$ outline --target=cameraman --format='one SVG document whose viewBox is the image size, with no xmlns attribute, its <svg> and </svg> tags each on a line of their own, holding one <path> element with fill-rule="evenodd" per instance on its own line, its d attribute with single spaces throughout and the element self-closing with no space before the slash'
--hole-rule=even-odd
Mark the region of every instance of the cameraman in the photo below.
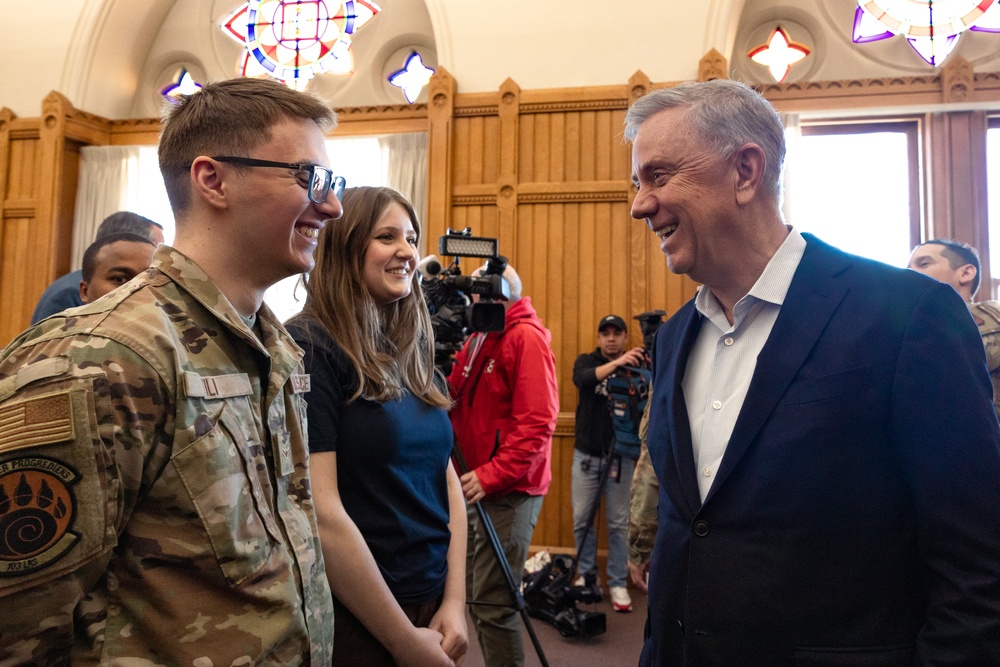
<svg viewBox="0 0 1000 667">
<path fill-rule="evenodd" d="M 461 476 L 462 489 L 469 504 L 480 502 L 489 515 L 504 550 L 515 584 L 519 586 L 534 526 L 551 479 L 551 446 L 558 410 L 558 391 L 550 334 L 531 305 L 530 298 L 521 296 L 521 282 L 513 268 L 508 265 L 503 274 L 510 286 L 510 297 L 506 304 L 506 322 L 503 332 L 473 333 L 457 356 L 449 380 L 455 402 L 450 415 L 457 441 L 471 471 Z M 493 552 L 488 537 L 475 512 L 470 507 L 468 537 L 467 600 L 492 604 L 472 605 L 470 611 L 487 667 L 518 666 L 525 664 L 519 620 L 507 582 Z"/>
<path fill-rule="evenodd" d="M 605 493 L 608 540 L 607 579 L 614 611 L 627 613 L 633 609 L 627 589 L 628 574 L 626 537 L 628 521 L 630 483 L 635 461 L 612 451 L 614 433 L 608 398 L 607 380 L 623 365 L 641 366 L 645 359 L 643 347 L 636 347 L 626 351 L 627 328 L 623 319 L 616 315 L 606 315 L 598 324 L 598 346 L 593 352 L 580 355 L 574 364 L 573 381 L 579 391 L 579 400 L 576 412 L 574 458 L 572 468 L 572 497 L 574 533 L 578 557 L 578 578 L 574 585 L 585 585 L 585 575 L 597 576 L 596 551 L 597 535 L 592 525 L 595 505 L 599 504 L 601 494 Z M 604 486 L 599 485 L 604 464 L 611 465 Z"/>
</svg>

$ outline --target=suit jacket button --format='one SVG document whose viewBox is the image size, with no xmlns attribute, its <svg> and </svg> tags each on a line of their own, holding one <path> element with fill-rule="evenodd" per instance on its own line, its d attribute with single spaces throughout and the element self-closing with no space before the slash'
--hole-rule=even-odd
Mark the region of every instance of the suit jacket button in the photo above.
<svg viewBox="0 0 1000 667">
<path fill-rule="evenodd" d="M 706 537 L 709 533 L 709 526 L 707 522 L 701 520 L 696 522 L 693 527 L 695 535 L 702 537 Z"/>
</svg>

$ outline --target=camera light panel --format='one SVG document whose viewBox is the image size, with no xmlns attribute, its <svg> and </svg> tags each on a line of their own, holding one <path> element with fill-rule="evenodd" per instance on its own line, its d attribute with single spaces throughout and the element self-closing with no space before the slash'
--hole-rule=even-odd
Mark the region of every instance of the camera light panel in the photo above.
<svg viewBox="0 0 1000 667">
<path fill-rule="evenodd" d="M 439 243 L 439 252 L 444 255 L 453 256 L 489 258 L 498 256 L 498 240 L 491 238 L 457 235 L 447 235 L 441 237 Z"/>
</svg>

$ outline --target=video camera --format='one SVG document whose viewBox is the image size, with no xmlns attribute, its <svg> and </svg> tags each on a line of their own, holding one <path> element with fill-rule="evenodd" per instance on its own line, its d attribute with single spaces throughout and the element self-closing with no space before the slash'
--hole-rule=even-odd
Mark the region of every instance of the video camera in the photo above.
<svg viewBox="0 0 1000 667">
<path fill-rule="evenodd" d="M 439 254 L 455 257 L 448 267 L 443 268 L 435 256 L 428 256 L 418 264 L 424 297 L 429 309 L 435 340 L 435 364 L 446 376 L 450 373 L 454 354 L 459 351 L 470 333 L 479 332 L 502 331 L 505 325 L 505 307 L 494 301 L 510 299 L 510 286 L 503 276 L 508 263 L 508 258 L 498 255 L 498 239 L 472 236 L 470 227 L 460 231 L 449 230 L 439 240 Z M 467 276 L 462 274 L 459 265 L 459 257 L 479 257 L 488 260 L 482 276 Z M 471 295 L 478 295 L 479 301 L 474 303 Z"/>
<path fill-rule="evenodd" d="M 602 611 L 588 612 L 577 609 L 577 603 L 593 604 L 601 601 L 602 597 L 596 583 L 596 575 L 590 573 L 584 578 L 589 579 L 586 586 L 572 586 L 571 579 L 574 569 L 574 557 L 566 555 L 555 555 L 550 562 L 537 571 L 524 576 L 523 597 L 528 606 L 528 614 L 552 624 L 563 637 L 577 637 L 586 638 L 602 634 L 606 631 L 606 616 Z"/>
<path fill-rule="evenodd" d="M 665 310 L 651 310 L 634 316 L 634 319 L 638 320 L 643 337 L 643 346 L 647 360 L 651 355 L 653 342 L 657 331 L 667 313 Z"/>
</svg>

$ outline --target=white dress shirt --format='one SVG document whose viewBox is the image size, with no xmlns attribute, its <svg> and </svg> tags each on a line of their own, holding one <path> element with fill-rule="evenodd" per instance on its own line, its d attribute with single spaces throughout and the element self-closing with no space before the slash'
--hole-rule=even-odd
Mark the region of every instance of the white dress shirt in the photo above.
<svg viewBox="0 0 1000 667">
<path fill-rule="evenodd" d="M 720 466 L 755 370 L 757 358 L 771 332 L 790 284 L 806 247 L 806 242 L 798 231 L 789 227 L 790 233 L 768 263 L 751 290 L 735 304 L 733 311 L 734 323 L 730 325 L 719 302 L 708 288 L 701 289 L 696 297 L 695 307 L 705 317 L 687 362 L 682 383 L 691 431 L 694 458 L 701 499 L 705 501 Z"/>
</svg>

